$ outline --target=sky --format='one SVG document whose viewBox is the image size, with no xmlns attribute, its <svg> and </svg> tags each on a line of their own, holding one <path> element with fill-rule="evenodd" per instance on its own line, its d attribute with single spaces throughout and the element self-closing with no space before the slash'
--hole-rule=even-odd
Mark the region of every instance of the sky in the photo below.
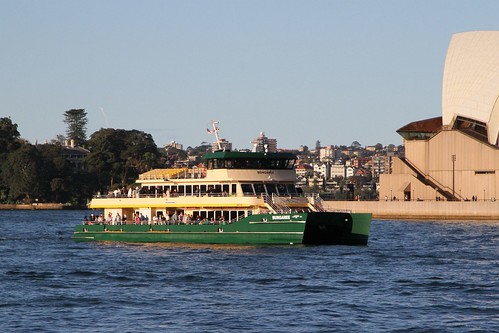
<svg viewBox="0 0 499 333">
<path fill-rule="evenodd" d="M 395 131 L 410 122 L 440 116 L 443 69 L 448 46 L 453 33 L 477 30 L 499 30 L 499 1 L 474 0 L 339 1 L 247 0 L 114 1 L 110 0 L 0 0 L 0 117 L 10 117 L 23 138 L 41 143 L 65 134 L 64 111 L 85 108 L 88 117 L 87 136 L 102 128 L 135 129 L 151 134 L 159 148 L 172 141 L 193 147 L 215 139 L 206 132 L 212 121 L 219 121 L 220 136 L 231 142 L 236 149 L 252 148 L 250 141 L 263 132 L 270 138 L 277 139 L 278 148 L 296 149 L 302 145 L 315 147 L 317 139 L 323 145 L 349 145 L 355 140 L 364 146 L 378 144 L 402 144 L 402 139 Z"/>
</svg>

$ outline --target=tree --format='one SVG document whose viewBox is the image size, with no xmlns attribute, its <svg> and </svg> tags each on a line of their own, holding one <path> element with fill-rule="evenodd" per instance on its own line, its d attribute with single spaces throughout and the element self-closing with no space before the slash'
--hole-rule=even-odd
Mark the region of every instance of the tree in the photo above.
<svg viewBox="0 0 499 333">
<path fill-rule="evenodd" d="M 68 127 L 66 132 L 68 140 L 74 140 L 76 145 L 84 145 L 86 142 L 86 128 L 88 120 L 87 119 L 87 112 L 83 109 L 73 109 L 65 111 L 64 116 L 64 123 L 66 123 Z"/>
<path fill-rule="evenodd" d="M 160 155 L 151 135 L 138 130 L 108 129 L 102 129 L 92 134 L 88 142 L 88 147 L 91 152 L 86 158 L 86 162 L 90 172 L 96 173 L 99 179 L 98 182 L 100 188 L 111 187 L 118 185 L 126 185 L 131 183 L 137 178 L 138 174 L 149 170 L 156 165 Z"/>
<path fill-rule="evenodd" d="M 351 147 L 356 148 L 360 148 L 361 146 L 361 144 L 357 141 L 353 141 L 351 145 Z"/>
<path fill-rule="evenodd" d="M 20 134 L 17 129 L 17 124 L 12 123 L 10 117 L 0 118 L 0 155 L 9 153 L 19 148 L 21 144 L 19 140 Z"/>
<path fill-rule="evenodd" d="M 319 152 L 321 148 L 321 144 L 319 140 L 317 140 L 316 143 L 315 148 L 317 154 Z"/>
<path fill-rule="evenodd" d="M 9 154 L 5 162 L 2 166 L 2 170 L 1 174 L 3 183 L 7 185 L 8 191 L 7 195 L 10 202 L 29 200 L 38 195 L 39 191 L 38 175 L 38 171 L 41 170 L 39 163 L 39 158 L 37 149 L 32 144 L 24 144 L 17 150 Z"/>
<path fill-rule="evenodd" d="M 7 158 L 8 158 L 9 154 L 13 152 L 21 147 L 21 143 L 19 139 L 20 135 L 17 129 L 17 124 L 12 123 L 10 117 L 0 118 L 0 201 L 7 201 L 9 191 L 9 187 L 7 183 L 3 181 L 2 172 L 2 167 L 5 163 Z"/>
</svg>

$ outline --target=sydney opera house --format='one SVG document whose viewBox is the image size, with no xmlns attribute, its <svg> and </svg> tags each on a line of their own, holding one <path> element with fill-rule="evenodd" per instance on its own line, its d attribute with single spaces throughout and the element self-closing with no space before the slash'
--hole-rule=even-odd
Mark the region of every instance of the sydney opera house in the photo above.
<svg viewBox="0 0 499 333">
<path fill-rule="evenodd" d="M 390 174 L 380 175 L 380 200 L 441 200 L 452 201 L 456 200 L 495 201 L 498 195 L 499 175 L 499 31 L 476 31 L 459 33 L 452 36 L 445 61 L 442 90 L 442 113 L 440 117 L 411 122 L 396 131 L 403 137 L 406 156 L 394 159 Z"/>
</svg>

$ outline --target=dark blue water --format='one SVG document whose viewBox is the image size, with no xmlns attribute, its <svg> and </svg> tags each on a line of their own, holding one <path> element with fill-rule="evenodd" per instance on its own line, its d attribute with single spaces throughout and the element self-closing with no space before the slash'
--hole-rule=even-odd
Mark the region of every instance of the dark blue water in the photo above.
<svg viewBox="0 0 499 333">
<path fill-rule="evenodd" d="M 88 212 L 78 211 L 0 211 L 0 332 L 32 331 L 45 332 L 307 332 L 488 332 L 499 331 L 499 222 L 428 222 L 374 221 L 369 245 L 365 247 L 331 246 L 232 246 L 94 243 L 76 243 L 71 240 L 73 226 Z"/>
</svg>

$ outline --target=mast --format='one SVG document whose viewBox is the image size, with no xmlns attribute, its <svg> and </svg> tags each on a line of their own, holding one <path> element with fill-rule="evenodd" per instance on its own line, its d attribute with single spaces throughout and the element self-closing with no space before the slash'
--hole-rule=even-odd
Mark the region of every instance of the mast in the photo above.
<svg viewBox="0 0 499 333">
<path fill-rule="evenodd" d="M 214 133 L 216 138 L 216 142 L 219 150 L 222 150 L 221 144 L 218 133 L 219 131 L 218 124 L 220 123 L 217 121 L 212 121 L 212 126 L 213 130 L 212 131 L 208 130 L 209 135 L 210 134 Z"/>
</svg>

